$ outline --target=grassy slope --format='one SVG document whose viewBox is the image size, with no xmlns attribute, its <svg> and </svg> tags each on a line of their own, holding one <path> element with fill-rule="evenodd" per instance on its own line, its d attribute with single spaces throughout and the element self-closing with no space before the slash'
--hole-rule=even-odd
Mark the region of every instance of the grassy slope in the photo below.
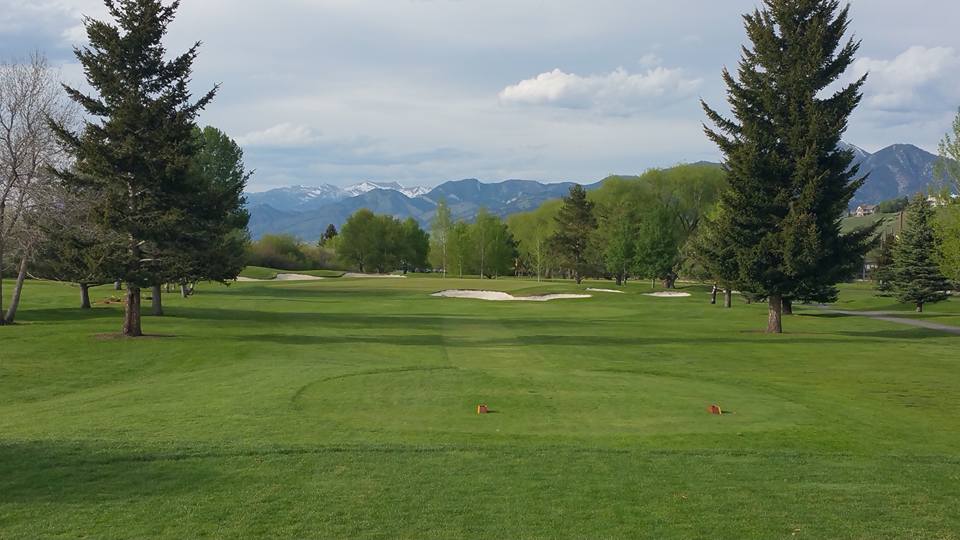
<svg viewBox="0 0 960 540">
<path fill-rule="evenodd" d="M 646 285 L 632 284 L 627 295 L 599 294 L 594 299 L 548 303 L 500 303 L 434 298 L 427 293 L 446 288 L 494 288 L 523 294 L 577 291 L 573 285 L 506 280 L 483 282 L 417 278 L 203 286 L 191 300 L 167 299 L 168 318 L 145 318 L 146 331 L 177 337 L 131 341 L 97 339 L 119 327 L 117 305 L 82 313 L 72 309 L 77 291 L 61 285 L 29 283 L 20 326 L 0 329 L 0 538 L 90 537 L 297 537 L 440 538 L 462 537 L 841 538 L 959 538 L 960 422 L 954 405 L 960 386 L 956 337 L 854 317 L 826 317 L 802 306 L 780 338 L 754 333 L 765 321 L 764 307 L 739 305 L 732 311 L 707 305 L 704 289 L 688 300 L 642 297 Z M 854 289 L 844 296 L 857 307 L 871 308 L 869 293 Z M 716 401 L 736 414 L 715 418 L 704 411 Z M 482 401 L 498 413 L 480 417 L 473 410 Z"/>
</svg>

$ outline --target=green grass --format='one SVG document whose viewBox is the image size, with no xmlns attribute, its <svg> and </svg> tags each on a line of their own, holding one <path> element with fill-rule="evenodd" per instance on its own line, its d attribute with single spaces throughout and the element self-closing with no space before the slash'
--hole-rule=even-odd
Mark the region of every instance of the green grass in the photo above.
<svg viewBox="0 0 960 540">
<path fill-rule="evenodd" d="M 28 282 L 19 326 L 0 328 L 0 538 L 190 538 L 207 537 L 368 538 L 960 538 L 960 419 L 956 407 L 960 375 L 957 337 L 858 317 L 829 316 L 801 305 L 786 321 L 786 336 L 764 336 L 765 307 L 738 303 L 732 311 L 708 305 L 706 287 L 689 287 L 691 299 L 647 298 L 649 284 L 629 284 L 624 295 L 598 293 L 593 299 L 539 303 L 498 303 L 430 297 L 430 293 L 449 288 L 492 288 L 524 295 L 582 290 L 570 283 L 457 280 L 423 276 L 404 280 L 338 280 L 201 286 L 192 298 L 165 297 L 168 316 L 143 321 L 152 340 L 110 339 L 120 323 L 118 306 L 99 306 L 85 314 L 74 308 L 78 291 L 64 285 Z M 872 309 L 874 298 L 857 286 L 844 289 L 845 307 Z M 734 413 L 716 418 L 705 411 L 715 402 Z M 496 414 L 476 416 L 476 404 L 487 403 Z M 97 301 L 114 293 L 103 287 L 92 294 Z M 937 308 L 955 314 L 953 301 Z"/>
</svg>

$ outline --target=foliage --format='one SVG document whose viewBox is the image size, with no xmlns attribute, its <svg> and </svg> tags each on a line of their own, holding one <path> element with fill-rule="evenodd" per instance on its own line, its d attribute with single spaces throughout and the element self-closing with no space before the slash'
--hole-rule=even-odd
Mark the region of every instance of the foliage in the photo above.
<svg viewBox="0 0 960 540">
<path fill-rule="evenodd" d="M 922 311 L 925 304 L 943 301 L 947 298 L 946 292 L 951 286 L 941 272 L 936 260 L 938 245 L 934 231 L 934 213 L 925 195 L 919 194 L 913 200 L 908 210 L 908 221 L 893 250 L 894 270 L 893 288 L 899 301 L 915 304 L 918 311 Z"/>
<path fill-rule="evenodd" d="M 721 195 L 723 211 L 716 238 L 728 244 L 719 252 L 732 254 L 737 266 L 737 287 L 769 298 L 768 332 L 781 332 L 781 299 L 821 300 L 834 296 L 835 284 L 847 279 L 863 259 L 874 233 L 869 228 L 848 233 L 841 232 L 840 223 L 856 190 L 863 184 L 852 151 L 838 148 L 850 114 L 860 102 L 864 77 L 827 94 L 823 93 L 841 77 L 852 62 L 860 43 L 843 39 L 849 24 L 849 7 L 841 8 L 836 0 L 805 1 L 767 0 L 761 8 L 743 17 L 751 45 L 743 49 L 737 78 L 723 70 L 733 119 L 726 118 L 704 103 L 704 110 L 715 128 L 705 128 L 708 136 L 726 156 L 728 185 Z"/>
<path fill-rule="evenodd" d="M 960 194 L 960 110 L 952 123 L 951 133 L 946 134 L 939 145 L 939 159 L 936 165 L 935 170 L 937 176 L 943 184 L 941 196 L 947 198 L 952 194 Z"/>
<path fill-rule="evenodd" d="M 246 264 L 250 266 L 263 267 L 291 271 L 309 270 L 330 268 L 334 266 L 334 254 L 329 247 L 313 246 L 303 242 L 291 235 L 266 235 L 258 240 L 248 245 L 246 252 Z"/>
<path fill-rule="evenodd" d="M 57 126 L 58 135 L 76 158 L 76 168 L 61 170 L 58 175 L 70 186 L 97 191 L 93 212 L 95 223 L 127 240 L 117 277 L 128 283 L 123 333 L 129 336 L 141 336 L 139 288 L 162 282 L 165 273 L 163 255 L 178 252 L 190 238 L 196 216 L 190 214 L 198 200 L 198 184 L 190 173 L 197 148 L 194 119 L 215 96 L 215 88 L 194 101 L 188 86 L 199 43 L 193 45 L 185 53 L 168 60 L 162 41 L 180 3 L 164 6 L 160 0 L 129 0 L 106 3 L 114 23 L 86 18 L 85 23 L 89 45 L 75 50 L 94 95 L 74 88 L 66 87 L 67 94 L 90 115 L 80 135 L 61 125 Z"/>
<path fill-rule="evenodd" d="M 876 267 L 872 275 L 878 295 L 883 296 L 892 296 L 895 276 L 894 246 L 896 242 L 896 237 L 890 235 L 883 237 L 875 263 Z"/>
<path fill-rule="evenodd" d="M 450 240 L 453 224 L 450 209 L 444 199 L 438 202 L 434 218 L 431 223 L 430 240 L 430 261 L 435 269 L 441 269 L 445 277 L 448 270 L 449 262 L 448 258 L 449 256 Z"/>
<path fill-rule="evenodd" d="M 352 215 L 342 227 L 336 243 L 337 255 L 343 263 L 362 272 L 373 271 L 384 273 L 400 269 L 405 271 L 426 268 L 429 249 L 429 237 L 411 217 L 402 222 L 392 216 L 377 215 L 366 209 L 361 209 Z"/>
<path fill-rule="evenodd" d="M 597 226 L 597 221 L 594 212 L 594 203 L 588 200 L 586 192 L 583 187 L 578 184 L 571 187 L 569 195 L 563 198 L 563 203 L 556 218 L 557 226 L 557 231 L 551 239 L 551 245 L 565 266 L 573 272 L 573 276 L 578 285 L 590 272 L 594 263 L 590 259 L 591 242 Z"/>
<path fill-rule="evenodd" d="M 472 260 L 480 276 L 494 278 L 511 273 L 517 255 L 516 242 L 506 224 L 497 216 L 493 215 L 481 208 L 477 215 L 475 223 L 471 225 L 469 238 L 476 256 Z"/>
<path fill-rule="evenodd" d="M 882 201 L 878 206 L 877 212 L 881 214 L 891 214 L 903 211 L 909 204 L 909 198 L 905 196 L 903 197 Z"/>
<path fill-rule="evenodd" d="M 334 239 L 338 234 L 337 227 L 332 223 L 327 226 L 324 233 L 321 238 L 321 243 L 329 241 Z"/>
</svg>

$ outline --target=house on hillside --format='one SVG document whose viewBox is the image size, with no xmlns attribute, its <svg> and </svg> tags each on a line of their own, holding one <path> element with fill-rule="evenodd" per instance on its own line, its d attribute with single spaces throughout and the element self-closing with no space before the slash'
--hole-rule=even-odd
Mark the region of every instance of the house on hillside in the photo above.
<svg viewBox="0 0 960 540">
<path fill-rule="evenodd" d="M 877 205 L 870 205 L 867 204 L 858 206 L 854 213 L 855 217 L 863 217 L 875 214 L 878 208 Z"/>
<path fill-rule="evenodd" d="M 940 207 L 945 206 L 949 203 L 941 196 L 930 196 L 927 200 L 928 204 L 934 207 Z M 958 198 L 958 194 L 951 194 L 950 198 L 954 200 Z"/>
</svg>

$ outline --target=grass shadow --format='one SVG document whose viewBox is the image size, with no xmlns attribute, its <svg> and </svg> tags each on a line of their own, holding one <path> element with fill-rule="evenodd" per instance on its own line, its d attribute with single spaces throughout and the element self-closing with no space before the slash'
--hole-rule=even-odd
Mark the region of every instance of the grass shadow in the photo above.
<svg viewBox="0 0 960 540">
<path fill-rule="evenodd" d="M 184 494 L 199 491 L 217 481 L 218 476 L 207 463 L 201 460 L 164 459 L 146 452 L 127 451 L 96 443 L 74 442 L 32 441 L 28 442 L 0 442 L 0 504 L 18 503 L 45 504 L 79 504 L 101 501 L 124 501 L 161 495 Z"/>
</svg>

